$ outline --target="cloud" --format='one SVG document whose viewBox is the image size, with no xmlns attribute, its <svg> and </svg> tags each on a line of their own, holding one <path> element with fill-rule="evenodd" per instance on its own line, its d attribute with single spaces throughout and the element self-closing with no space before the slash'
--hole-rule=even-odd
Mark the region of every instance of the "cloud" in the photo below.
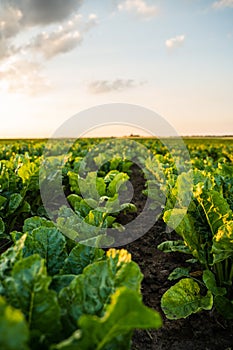
<svg viewBox="0 0 233 350">
<path fill-rule="evenodd" d="M 0 60 L 2 60 L 8 58 L 12 53 L 12 49 L 8 44 L 7 40 L 3 39 L 1 40 L 0 41 Z"/>
<path fill-rule="evenodd" d="M 119 4 L 118 6 L 118 10 L 121 11 L 130 12 L 135 14 L 139 16 L 144 19 L 150 19 L 154 17 L 158 14 L 158 10 L 157 6 L 148 5 L 145 1 L 141 0 L 125 0 L 125 1 Z"/>
<path fill-rule="evenodd" d="M 41 73 L 41 66 L 37 63 L 25 60 L 18 60 L 14 58 L 9 60 L 4 64 L 1 65 L 0 70 L 0 90 L 8 92 L 15 93 L 34 95 L 40 94 L 46 92 L 51 86 L 49 81 Z"/>
<path fill-rule="evenodd" d="M 84 34 L 91 28 L 96 25 L 97 21 L 97 17 L 95 14 L 91 14 L 86 22 L 81 15 L 75 15 L 71 17 L 69 21 L 60 26 L 55 30 L 51 32 L 44 32 L 38 35 L 31 39 L 29 43 L 21 49 L 31 52 L 29 51 L 44 55 L 43 56 L 47 59 L 50 59 L 57 55 L 62 53 L 66 53 L 74 49 L 82 42 Z"/>
<path fill-rule="evenodd" d="M 69 52 L 81 44 L 86 32 L 98 23 L 96 14 L 91 14 L 86 18 L 79 14 L 74 14 L 54 29 L 54 25 L 44 29 L 44 30 L 28 39 L 28 42 L 17 46 L 16 43 L 23 41 L 14 40 L 18 29 L 21 25 L 20 21 L 22 17 L 21 13 L 9 7 L 1 12 L 0 21 L 0 89 L 8 92 L 35 95 L 46 91 L 52 86 L 42 73 L 44 68 L 41 64 L 42 58 L 47 60 L 51 59 L 60 54 Z M 10 18 L 13 22 L 8 22 Z"/>
<path fill-rule="evenodd" d="M 166 40 L 165 44 L 168 49 L 172 49 L 177 48 L 183 45 L 185 40 L 185 35 L 180 35 L 173 38 L 169 38 L 171 39 Z"/>
<path fill-rule="evenodd" d="M 72 12 L 74 8 L 76 9 L 83 2 L 76 0 L 69 1 L 51 0 L 44 1 L 34 0 L 2 0 L 5 4 L 0 6 L 0 89 L 10 92 L 16 92 L 34 95 L 45 91 L 48 87 L 48 81 L 42 73 L 44 67 L 41 64 L 42 58 L 49 60 L 60 54 L 69 52 L 82 43 L 85 33 L 98 23 L 96 14 L 90 14 L 88 18 L 83 18 L 82 15 Z M 40 33 L 30 37 L 30 32 L 28 29 L 30 25 L 37 26 Z M 57 21 L 62 18 L 56 30 L 54 24 L 47 27 L 45 26 Z M 19 34 L 27 33 L 28 42 Z M 43 14 L 45 10 L 51 12 L 43 19 Z M 68 18 L 64 20 L 71 11 L 72 13 Z M 36 9 L 39 9 L 37 14 Z"/>
<path fill-rule="evenodd" d="M 13 9 L 21 14 L 20 22 L 22 26 L 26 26 L 45 25 L 58 22 L 63 20 L 69 17 L 72 13 L 77 11 L 82 4 L 83 0 L 3 0 L 3 5 L 5 9 L 9 8 Z"/>
<path fill-rule="evenodd" d="M 0 27 L 1 35 L 0 39 L 6 39 L 16 35 L 21 29 L 21 24 L 20 22 L 22 18 L 22 13 L 19 9 L 8 6 L 6 7 L 1 5 L 0 12 Z"/>
<path fill-rule="evenodd" d="M 94 94 L 109 93 L 109 92 L 120 91 L 127 89 L 132 88 L 143 85 L 145 83 L 143 82 L 137 83 L 135 80 L 131 79 L 116 79 L 111 81 L 109 80 L 98 80 L 94 81 L 90 84 L 89 85 L 89 91 Z"/>
<path fill-rule="evenodd" d="M 87 20 L 84 19 L 82 15 L 74 14 L 68 21 L 64 22 L 55 29 L 44 31 L 29 39 L 29 43 L 17 47 L 12 44 L 13 39 L 6 36 L 0 37 L 0 60 L 4 59 L 12 55 L 24 53 L 30 55 L 35 53 L 43 56 L 47 59 L 50 59 L 57 55 L 62 53 L 66 53 L 76 48 L 82 41 L 85 33 L 90 30 L 93 26 L 97 25 L 97 16 L 94 14 L 90 14 Z M 2 25 L 8 33 L 13 33 L 14 30 L 9 28 L 3 23 Z M 1 21 L 0 24 L 1 27 Z"/>
<path fill-rule="evenodd" d="M 231 7 L 229 8 L 233 8 L 233 0 L 219 0 L 215 2 L 214 2 L 212 6 L 213 8 L 217 9 Z"/>
</svg>

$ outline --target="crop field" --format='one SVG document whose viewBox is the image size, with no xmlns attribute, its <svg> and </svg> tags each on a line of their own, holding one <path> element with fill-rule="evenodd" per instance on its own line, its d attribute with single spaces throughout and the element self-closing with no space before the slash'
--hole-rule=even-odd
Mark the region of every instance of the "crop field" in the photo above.
<svg viewBox="0 0 233 350">
<path fill-rule="evenodd" d="M 133 138 L 110 139 L 49 140 L 0 140 L 0 350 L 122 350 L 126 349 L 143 350 L 157 349 L 168 350 L 233 350 L 233 138 L 186 138 L 182 140 L 175 139 Z"/>
</svg>

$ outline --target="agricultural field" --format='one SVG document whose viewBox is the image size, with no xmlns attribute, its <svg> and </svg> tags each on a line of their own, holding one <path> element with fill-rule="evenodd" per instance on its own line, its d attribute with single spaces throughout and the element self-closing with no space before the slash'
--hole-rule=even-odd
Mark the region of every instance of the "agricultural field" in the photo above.
<svg viewBox="0 0 233 350">
<path fill-rule="evenodd" d="M 233 138 L 184 138 L 181 149 L 177 139 L 160 140 L 153 138 L 108 139 L 48 140 L 0 140 L 0 349 L 9 350 L 47 349 L 52 350 L 104 350 L 145 349 L 233 350 Z"/>
</svg>

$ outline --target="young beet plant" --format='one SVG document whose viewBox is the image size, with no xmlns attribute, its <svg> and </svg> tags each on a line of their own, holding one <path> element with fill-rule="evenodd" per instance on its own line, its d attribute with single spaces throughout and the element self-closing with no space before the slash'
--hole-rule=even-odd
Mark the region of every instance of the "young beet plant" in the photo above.
<svg viewBox="0 0 233 350">
<path fill-rule="evenodd" d="M 169 275 L 169 280 L 181 279 L 162 296 L 161 305 L 164 312 L 169 319 L 187 318 L 190 314 L 203 310 L 211 310 L 214 306 L 220 314 L 226 319 L 233 319 L 233 289 L 232 285 L 233 275 L 233 213 L 229 205 L 229 201 L 220 190 L 217 176 L 214 177 L 200 171 L 196 171 L 193 175 L 194 185 L 193 198 L 186 213 L 186 208 L 182 208 L 182 202 L 179 208 L 165 210 L 164 217 L 164 221 L 175 230 L 182 240 L 166 241 L 157 247 L 164 252 L 180 252 L 190 254 L 194 257 L 186 261 L 189 263 L 199 263 L 202 267 L 202 271 L 191 271 L 191 266 L 187 268 L 177 268 Z M 189 174 L 181 174 L 179 181 L 188 182 Z"/>
</svg>

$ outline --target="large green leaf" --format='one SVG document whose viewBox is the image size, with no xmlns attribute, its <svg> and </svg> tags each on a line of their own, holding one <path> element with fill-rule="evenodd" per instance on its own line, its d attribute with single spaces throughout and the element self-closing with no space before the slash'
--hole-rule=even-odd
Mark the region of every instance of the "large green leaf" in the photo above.
<svg viewBox="0 0 233 350">
<path fill-rule="evenodd" d="M 217 286 L 214 274 L 209 270 L 205 270 L 204 272 L 203 270 L 203 281 L 205 284 L 208 290 L 215 296 L 222 296 L 226 294 L 226 288 L 217 287 Z"/>
<path fill-rule="evenodd" d="M 167 241 L 163 242 L 157 246 L 158 249 L 166 253 L 175 252 L 179 252 L 188 254 L 192 254 L 192 253 L 188 246 L 184 244 L 184 242 L 180 240 L 175 240 L 177 241 Z"/>
<path fill-rule="evenodd" d="M 214 304 L 218 312 L 226 319 L 232 320 L 233 318 L 233 300 L 231 301 L 224 296 L 219 296 L 219 295 L 215 297 L 214 298 Z"/>
<path fill-rule="evenodd" d="M 104 255 L 104 251 L 101 249 L 96 249 L 96 248 L 80 244 L 77 244 L 72 250 L 67 258 L 66 257 L 62 271 L 63 274 L 75 274 L 77 275 L 82 273 L 84 268 L 95 261 L 97 261 L 103 259 Z"/>
<path fill-rule="evenodd" d="M 10 198 L 8 206 L 9 206 L 8 213 L 9 214 L 11 214 L 17 210 L 21 204 L 23 200 L 23 198 L 19 193 L 15 193 L 11 195 Z"/>
<path fill-rule="evenodd" d="M 88 172 L 86 178 L 83 178 L 73 172 L 68 172 L 69 181 L 71 188 L 72 191 L 79 195 L 83 194 L 82 195 L 85 199 L 90 198 L 96 200 L 98 200 L 100 196 L 101 196 L 105 195 L 106 185 L 103 178 L 97 177 L 97 176 L 96 172 Z"/>
<path fill-rule="evenodd" d="M 64 264 L 64 261 L 67 257 L 66 248 L 65 250 L 66 244 L 66 240 L 62 233 L 55 228 L 42 227 L 33 230 L 30 235 L 27 236 L 25 243 L 23 252 L 25 257 L 35 254 L 39 254 L 43 258 L 45 259 L 46 264 L 48 272 L 51 276 L 57 274 Z"/>
<path fill-rule="evenodd" d="M 38 337 L 53 339 L 57 339 L 60 329 L 60 310 L 55 292 L 49 289 L 51 278 L 47 276 L 47 274 L 44 260 L 39 255 L 33 255 L 29 257 L 16 262 L 12 270 L 11 277 L 7 277 L 4 281 L 5 293 L 7 300 L 12 306 L 21 310 L 24 314 L 31 330 L 35 332 Z"/>
<path fill-rule="evenodd" d="M 182 277 L 188 277 L 190 276 L 190 272 L 191 268 L 189 266 L 188 268 L 182 267 L 178 267 L 176 268 L 172 271 L 168 277 L 168 280 L 173 280 L 180 279 Z"/>
<path fill-rule="evenodd" d="M 126 173 L 119 173 L 115 175 L 115 176 L 108 186 L 108 194 L 112 197 L 117 193 L 118 193 L 121 187 L 122 186 L 128 181 L 129 177 Z"/>
<path fill-rule="evenodd" d="M 202 238 L 199 232 L 194 218 L 188 213 L 186 213 L 186 209 L 179 209 L 175 208 L 175 209 L 165 211 L 164 216 L 163 216 L 165 223 L 169 223 L 169 226 L 177 232 L 183 239 L 185 244 L 188 248 L 193 256 L 198 259 L 201 263 L 206 264 L 206 255 L 204 247 L 202 244 Z"/>
<path fill-rule="evenodd" d="M 216 234 L 219 228 L 228 220 L 232 218 L 232 212 L 227 202 L 217 191 L 211 190 L 206 191 L 204 190 L 198 190 L 195 192 L 195 196 L 203 209 L 205 215 L 210 228 L 211 234 L 212 232 L 212 237 Z"/>
<path fill-rule="evenodd" d="M 233 259 L 233 220 L 227 222 L 219 228 L 216 234 L 214 235 L 213 240 L 212 252 L 213 254 L 213 261 L 214 263 L 218 263 L 230 257 Z"/>
<path fill-rule="evenodd" d="M 194 172 L 190 171 L 188 173 L 184 172 L 180 174 L 177 178 L 175 186 L 171 191 L 174 198 L 174 203 L 176 207 L 187 209 L 188 208 L 192 198 L 193 180 L 193 173 Z"/>
<path fill-rule="evenodd" d="M 78 322 L 81 331 L 75 332 L 70 338 L 54 347 L 51 349 L 58 350 L 75 350 L 79 349 L 86 350 L 115 350 L 119 349 L 126 350 L 130 348 L 129 336 L 133 330 L 139 328 L 143 329 L 152 328 L 158 329 L 162 324 L 160 315 L 156 312 L 143 305 L 137 292 L 123 288 L 119 288 L 111 299 L 111 303 L 108 307 L 104 316 L 101 318 L 95 316 L 83 315 Z"/>
<path fill-rule="evenodd" d="M 41 226 L 46 227 L 54 227 L 54 223 L 53 222 L 42 217 L 36 216 L 29 218 L 24 221 L 23 230 L 24 234 L 26 232 L 30 233 L 36 228 L 40 228 Z"/>
<path fill-rule="evenodd" d="M 23 315 L 20 310 L 17 310 L 8 305 L 2 297 L 0 297 L 0 349 L 5 350 L 28 350 L 29 331 Z"/>
<path fill-rule="evenodd" d="M 168 319 L 174 319 L 185 318 L 194 313 L 198 312 L 202 310 L 211 310 L 213 303 L 213 298 L 212 294 L 209 290 L 206 295 L 202 296 L 200 292 L 200 288 L 197 282 L 196 282 L 190 278 L 184 278 L 177 283 L 164 293 L 161 300 L 161 307 L 165 314 Z"/>
<path fill-rule="evenodd" d="M 26 235 L 23 235 L 23 237 L 15 243 L 15 245 L 9 248 L 1 255 L 0 260 L 0 279 L 4 280 L 5 277 L 9 275 L 15 263 L 23 257 L 23 250 L 26 238 Z"/>
<path fill-rule="evenodd" d="M 117 288 L 124 286 L 136 291 L 139 292 L 140 284 L 142 279 L 142 275 L 138 266 L 138 265 L 133 262 L 119 264 L 117 260 L 111 259 L 107 260 L 96 262 L 86 267 L 81 275 L 77 276 L 71 283 L 69 286 L 60 291 L 59 300 L 62 309 L 63 319 L 63 323 L 69 334 L 76 329 L 76 322 L 82 314 L 86 314 L 102 316 L 107 304 L 109 303 L 111 294 L 113 294 Z"/>
</svg>

